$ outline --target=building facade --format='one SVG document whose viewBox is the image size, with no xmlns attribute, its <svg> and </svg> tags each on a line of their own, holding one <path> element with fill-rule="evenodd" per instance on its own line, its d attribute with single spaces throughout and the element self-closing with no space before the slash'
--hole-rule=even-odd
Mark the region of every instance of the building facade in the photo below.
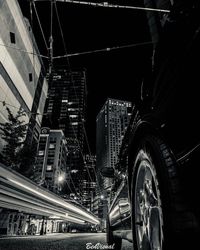
<svg viewBox="0 0 200 250">
<path fill-rule="evenodd" d="M 28 20 L 24 18 L 21 11 L 17 0 L 9 1 L 10 0 L 0 1 L 0 27 L 1 25 L 0 34 L 0 122 L 4 123 L 8 121 L 8 114 L 5 107 L 8 107 L 14 116 L 21 107 L 26 112 L 26 116 L 23 118 L 24 122 L 28 124 L 27 138 L 27 142 L 32 143 L 33 139 L 37 142 L 39 138 L 42 116 L 48 88 L 47 82 L 44 76 L 44 72 L 42 62 L 40 58 L 38 49 Z M 0 139 L 0 148 L 1 152 L 5 145 L 4 141 Z"/>
<path fill-rule="evenodd" d="M 45 107 L 45 114 L 43 121 L 43 126 L 48 127 L 52 129 L 58 129 L 62 130 L 65 136 L 67 143 L 68 150 L 67 167 L 70 171 L 71 181 L 66 191 L 67 195 L 71 196 L 75 196 L 79 197 L 81 192 L 80 188 L 82 181 L 83 176 L 82 174 L 84 163 L 83 155 L 84 135 L 84 123 L 85 119 L 86 99 L 86 80 L 85 71 L 74 71 L 72 72 L 66 69 L 66 66 L 61 66 L 53 69 L 51 79 L 49 80 L 50 84 L 49 88 L 48 95 Z"/>
<path fill-rule="evenodd" d="M 54 193 L 61 194 L 66 184 L 69 180 L 69 176 L 66 175 L 69 171 L 66 164 L 68 151 L 67 150 L 67 143 L 64 134 L 62 130 L 51 130 L 43 127 L 40 136 L 39 145 L 38 150 L 37 163 L 35 167 L 34 176 L 36 182 L 42 185 L 47 188 Z"/>
<path fill-rule="evenodd" d="M 0 82 L 0 123 L 4 124 L 9 121 L 7 109 L 8 107 L 14 117 L 20 109 L 24 110 L 26 115 L 20 118 L 27 125 L 26 138 L 26 143 L 31 146 L 38 143 L 44 106 L 47 95 L 48 87 L 43 66 L 29 21 L 23 16 L 17 0 L 5 0 L 0 2 Z M 13 210 L 9 210 L 0 208 L 0 234 L 15 235 L 25 234 L 27 231 L 30 215 Z M 0 152 L 3 156 L 6 147 L 6 143 L 0 136 Z"/>
<path fill-rule="evenodd" d="M 81 185 L 82 195 L 82 205 L 88 209 L 90 211 L 92 211 L 92 197 L 95 195 L 96 191 L 96 156 L 92 155 L 84 155 L 84 161 L 83 178 Z"/>
<path fill-rule="evenodd" d="M 98 175 L 100 190 L 110 190 L 111 184 L 111 180 L 107 178 L 103 178 L 100 174 L 100 170 L 105 167 L 112 167 L 114 168 L 117 161 L 120 148 L 127 126 L 128 126 L 131 115 L 132 106 L 131 102 L 130 102 L 108 98 L 98 115 L 96 121 L 96 149 L 97 159 L 96 166 Z"/>
</svg>

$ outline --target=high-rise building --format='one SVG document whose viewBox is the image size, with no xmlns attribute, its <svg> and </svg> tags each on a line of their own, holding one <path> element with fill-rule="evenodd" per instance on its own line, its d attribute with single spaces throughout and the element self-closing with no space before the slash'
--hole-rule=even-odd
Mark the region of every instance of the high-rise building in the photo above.
<svg viewBox="0 0 200 250">
<path fill-rule="evenodd" d="M 64 134 L 62 130 L 51 130 L 47 128 L 42 128 L 41 135 L 40 133 L 40 138 L 38 150 L 37 163 L 35 169 L 35 181 L 40 184 L 46 187 L 50 190 L 57 194 L 61 193 L 63 188 L 69 180 L 69 176 L 66 174 L 70 172 L 66 170 L 67 164 L 66 165 L 67 160 L 67 143 Z"/>
<path fill-rule="evenodd" d="M 26 113 L 26 117 L 22 117 L 28 125 L 27 141 L 30 145 L 34 139 L 37 143 L 39 139 L 42 115 L 47 94 L 48 85 L 44 75 L 43 66 L 35 40 L 29 23 L 27 19 L 23 17 L 20 7 L 17 0 L 9 1 L 10 0 L 0 1 L 0 57 L 0 122 L 5 124 L 8 120 L 8 115 L 6 109 L 7 106 L 11 111 L 14 116 L 21 107 Z M 0 138 L 0 150 L 1 152 L 6 143 Z"/>
<path fill-rule="evenodd" d="M 86 154 L 88 155 L 84 155 L 84 163 L 85 161 L 83 172 L 83 176 L 81 185 L 82 195 L 82 205 L 91 211 L 92 209 L 92 198 L 95 194 L 96 190 L 96 168 L 95 170 L 96 164 L 96 156 Z"/>
<path fill-rule="evenodd" d="M 105 167 L 114 167 L 117 162 L 118 156 L 123 138 L 130 119 L 132 106 L 131 102 L 119 100 L 108 98 L 104 105 L 97 116 L 96 123 L 96 153 L 97 159 L 96 166 L 99 179 L 100 190 L 109 190 L 111 185 L 111 180 L 107 178 L 103 178 L 99 173 L 100 170 Z"/>
<path fill-rule="evenodd" d="M 45 106 L 45 114 L 43 121 L 43 126 L 52 129 L 61 129 L 65 136 L 67 142 L 68 152 L 67 164 L 70 171 L 71 176 L 72 180 L 70 189 L 66 191 L 68 194 L 73 193 L 77 196 L 80 196 L 80 187 L 81 181 L 83 177 L 82 173 L 83 169 L 83 157 L 84 133 L 84 126 L 86 103 L 86 82 L 85 71 L 71 71 L 67 70 L 64 66 L 60 66 L 52 71 L 52 77 L 49 84 L 50 84 L 49 89 L 47 100 Z"/>
</svg>

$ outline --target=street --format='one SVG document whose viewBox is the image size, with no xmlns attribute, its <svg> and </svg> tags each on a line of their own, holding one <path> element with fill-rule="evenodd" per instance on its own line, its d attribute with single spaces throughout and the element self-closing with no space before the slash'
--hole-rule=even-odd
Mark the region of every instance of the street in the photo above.
<svg viewBox="0 0 200 250">
<path fill-rule="evenodd" d="M 0 239 L 0 250 L 75 250 L 96 249 L 110 249 L 105 247 L 107 246 L 106 242 L 106 233 L 66 233 L 64 234 L 54 234 L 42 236 L 35 236 L 13 237 L 6 237 Z M 124 240 L 123 243 L 122 250 L 132 250 L 132 244 Z"/>
</svg>

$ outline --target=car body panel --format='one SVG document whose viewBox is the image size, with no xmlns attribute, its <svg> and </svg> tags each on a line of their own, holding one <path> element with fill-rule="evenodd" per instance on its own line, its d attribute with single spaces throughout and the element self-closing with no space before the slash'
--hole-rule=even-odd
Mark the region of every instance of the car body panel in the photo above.
<svg viewBox="0 0 200 250">
<path fill-rule="evenodd" d="M 147 80 L 143 86 L 145 95 L 141 97 L 141 101 L 134 106 L 130 123 L 123 140 L 116 169 L 120 174 L 125 176 L 126 189 L 119 185 L 109 211 L 109 217 L 113 232 L 120 237 L 127 237 L 125 232 L 131 228 L 131 208 L 130 194 L 132 175 L 132 161 L 135 155 L 138 144 L 145 135 L 154 135 L 162 139 L 169 149 L 174 159 L 176 167 L 180 175 L 180 182 L 185 195 L 185 202 L 188 203 L 188 210 L 192 207 L 198 210 L 199 206 L 197 203 L 199 177 L 195 174 L 200 152 L 200 119 L 198 119 L 199 111 L 199 85 L 200 45 L 200 27 L 199 4 L 197 9 L 188 7 L 190 3 L 182 13 L 177 12 L 173 20 L 167 21 L 162 34 L 154 52 L 154 71 L 150 79 Z M 126 194 L 121 194 L 122 190 L 126 190 Z M 117 178 L 119 183 L 120 177 Z"/>
</svg>

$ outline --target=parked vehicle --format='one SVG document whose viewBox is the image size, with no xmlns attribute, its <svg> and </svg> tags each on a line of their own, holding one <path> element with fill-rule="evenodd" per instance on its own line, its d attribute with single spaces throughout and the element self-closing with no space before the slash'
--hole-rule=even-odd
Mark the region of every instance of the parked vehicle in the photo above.
<svg viewBox="0 0 200 250">
<path fill-rule="evenodd" d="M 199 90 L 200 76 L 199 72 L 200 58 L 200 10 L 198 1 L 170 1 L 174 3 L 169 14 L 162 16 L 165 20 L 160 32 L 158 41 L 154 49 L 154 62 L 152 74 L 143 82 L 141 90 L 141 102 L 134 107 L 131 120 L 122 144 L 118 162 L 115 169 L 110 168 L 102 169 L 102 175 L 113 179 L 107 223 L 107 240 L 109 244 L 115 243 L 116 249 L 121 249 L 122 238 L 133 242 L 133 250 L 148 250 L 199 249 L 199 244 L 195 247 L 194 243 L 199 234 L 199 219 L 200 215 L 199 196 L 199 177 L 198 173 L 200 149 Z"/>
</svg>

